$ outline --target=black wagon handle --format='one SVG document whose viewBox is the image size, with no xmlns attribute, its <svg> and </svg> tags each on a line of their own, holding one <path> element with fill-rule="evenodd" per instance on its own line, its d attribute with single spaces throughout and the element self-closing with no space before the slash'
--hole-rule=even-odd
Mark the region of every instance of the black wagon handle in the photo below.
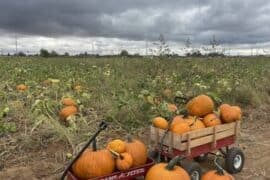
<svg viewBox="0 0 270 180">
<path fill-rule="evenodd" d="M 85 145 L 74 158 L 68 165 L 63 173 L 61 177 L 61 180 L 64 180 L 67 174 L 67 173 L 75 162 L 78 160 L 81 155 L 88 147 L 92 142 L 94 147 L 95 145 L 96 147 L 96 138 L 100 133 L 101 132 L 107 128 L 108 124 L 104 121 L 102 121 L 99 125 L 99 127 L 97 131 L 95 133 L 89 140 Z"/>
</svg>

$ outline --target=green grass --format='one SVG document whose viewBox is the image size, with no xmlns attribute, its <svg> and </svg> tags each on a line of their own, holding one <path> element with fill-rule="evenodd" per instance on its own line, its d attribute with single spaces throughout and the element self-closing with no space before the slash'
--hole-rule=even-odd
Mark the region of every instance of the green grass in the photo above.
<svg viewBox="0 0 270 180">
<path fill-rule="evenodd" d="M 116 58 L 51 58 L 27 57 L 23 58 L 15 57 L 1 57 L 0 60 L 0 96 L 1 108 L 9 107 L 11 110 L 10 116 L 23 116 L 30 121 L 30 127 L 26 130 L 29 134 L 34 132 L 45 126 L 51 129 L 55 128 L 55 133 L 64 139 L 68 139 L 73 142 L 82 141 L 93 131 L 97 121 L 102 119 L 106 119 L 116 126 L 128 131 L 135 130 L 140 127 L 146 127 L 150 123 L 150 119 L 160 113 L 150 102 L 154 99 L 161 99 L 167 102 L 173 102 L 175 95 L 180 94 L 190 96 L 206 93 L 212 96 L 218 101 L 239 105 L 243 107 L 248 106 L 259 106 L 269 102 L 270 88 L 270 59 L 265 57 L 247 58 L 184 58 L 161 60 L 154 59 Z M 67 127 L 60 123 L 57 116 L 59 109 L 61 108 L 60 101 L 63 96 L 72 96 L 80 102 L 80 116 Z M 59 79 L 60 83 L 47 87 L 42 87 L 42 82 L 49 78 Z M 18 93 L 15 89 L 16 85 L 23 83 L 29 85 L 29 90 L 24 93 Z M 79 93 L 74 92 L 71 87 L 77 83 L 81 84 L 84 90 Z M 167 96 L 163 95 L 164 89 L 169 89 L 173 92 L 171 96 Z M 13 105 L 19 100 L 23 104 L 19 108 Z M 184 105 L 179 104 L 180 108 Z"/>
</svg>

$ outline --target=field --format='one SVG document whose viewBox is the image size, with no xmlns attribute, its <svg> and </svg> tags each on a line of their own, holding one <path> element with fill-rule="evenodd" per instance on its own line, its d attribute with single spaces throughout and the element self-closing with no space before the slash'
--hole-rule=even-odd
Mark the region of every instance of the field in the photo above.
<svg viewBox="0 0 270 180">
<path fill-rule="evenodd" d="M 240 174 L 236 175 L 237 179 L 259 179 L 270 178 L 270 134 L 269 130 L 270 124 L 270 59 L 266 57 L 183 58 L 171 59 L 153 59 L 120 57 L 116 58 L 76 58 L 72 57 L 64 58 L 16 57 L 0 57 L 0 179 L 7 177 L 15 179 L 53 179 L 58 177 L 70 155 L 74 154 L 97 128 L 97 124 L 104 119 L 109 123 L 110 128 L 98 138 L 98 146 L 103 147 L 109 139 L 124 136 L 130 133 L 143 139 L 147 136 L 150 123 L 152 118 L 160 114 L 164 114 L 163 107 L 168 103 L 176 103 L 181 111 L 184 106 L 183 99 L 203 93 L 210 95 L 217 104 L 224 102 L 238 105 L 242 107 L 244 114 L 240 139 L 240 145 L 245 152 L 247 161 L 244 170 Z M 64 97 L 70 97 L 75 98 L 79 106 L 79 114 L 64 122 L 59 120 L 58 113 L 62 106 L 60 101 Z M 15 89 L 18 84 L 25 84 L 29 87 L 27 91 L 20 92 Z M 212 166 L 206 163 L 203 168 L 208 170 Z M 79 85 L 80 89 L 73 89 Z"/>
</svg>

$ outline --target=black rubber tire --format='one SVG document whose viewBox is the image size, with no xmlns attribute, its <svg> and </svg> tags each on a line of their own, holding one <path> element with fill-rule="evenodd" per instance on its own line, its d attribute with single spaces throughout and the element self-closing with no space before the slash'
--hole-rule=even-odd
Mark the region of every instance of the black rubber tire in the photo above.
<svg viewBox="0 0 270 180">
<path fill-rule="evenodd" d="M 229 149 L 226 155 L 225 160 L 225 169 L 231 174 L 235 174 L 241 172 L 241 171 L 243 168 L 245 161 L 245 157 L 243 152 L 240 148 L 234 147 L 233 147 Z M 236 168 L 235 165 L 235 161 L 237 157 L 239 159 L 240 156 L 241 160 L 240 165 L 239 164 Z"/>
<path fill-rule="evenodd" d="M 197 162 L 183 162 L 185 163 L 181 163 L 181 165 L 186 171 L 189 175 L 191 179 L 192 180 L 200 180 L 202 176 L 202 170 L 200 166 Z M 194 173 L 198 176 L 195 178 L 194 176 L 193 178 Z"/>
<path fill-rule="evenodd" d="M 203 154 L 194 158 L 195 161 L 200 163 L 201 162 L 205 162 L 208 158 L 208 153 L 204 154 Z"/>
</svg>

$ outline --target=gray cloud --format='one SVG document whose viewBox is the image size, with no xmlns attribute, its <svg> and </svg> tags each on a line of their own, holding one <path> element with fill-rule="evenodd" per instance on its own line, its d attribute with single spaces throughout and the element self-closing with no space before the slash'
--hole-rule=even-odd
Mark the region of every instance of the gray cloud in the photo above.
<svg viewBox="0 0 270 180">
<path fill-rule="evenodd" d="M 99 37 L 120 38 L 132 40 L 143 40 L 146 38 L 152 40 L 157 39 L 158 34 L 163 33 L 167 39 L 178 42 L 183 40 L 190 36 L 194 43 L 208 43 L 213 33 L 222 42 L 230 44 L 248 44 L 270 42 L 270 4 L 269 0 L 227 0 L 220 1 L 214 0 L 196 0 L 192 1 L 180 0 L 170 0 L 168 1 L 160 0 L 78 0 L 0 0 L 0 30 L 4 31 L 30 35 L 57 37 L 71 36 L 84 37 Z"/>
</svg>

